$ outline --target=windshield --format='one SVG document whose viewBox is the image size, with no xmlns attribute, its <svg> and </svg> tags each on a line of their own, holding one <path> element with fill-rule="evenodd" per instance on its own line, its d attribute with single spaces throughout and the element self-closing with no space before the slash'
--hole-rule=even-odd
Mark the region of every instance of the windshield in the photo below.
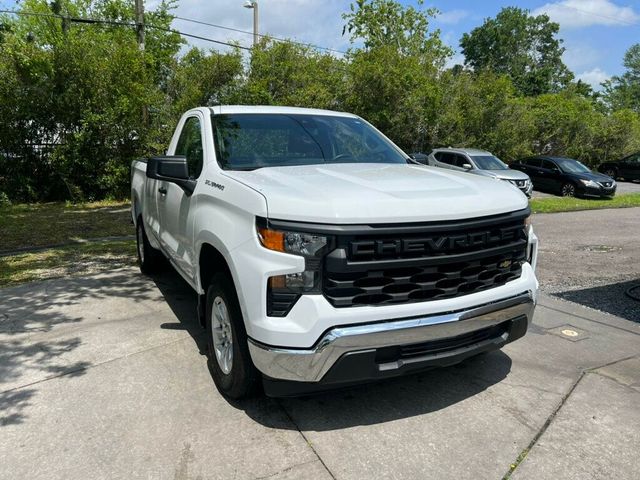
<svg viewBox="0 0 640 480">
<path fill-rule="evenodd" d="M 590 169 L 577 160 L 567 159 L 556 159 L 556 162 L 561 170 L 566 173 L 591 173 Z"/>
<path fill-rule="evenodd" d="M 482 170 L 504 170 L 508 169 L 508 166 L 495 156 L 491 155 L 482 155 L 480 156 L 471 156 L 477 167 Z"/>
<path fill-rule="evenodd" d="M 211 116 L 217 157 L 222 168 L 234 170 L 250 170 L 264 167 L 325 164 L 330 163 L 382 163 L 407 164 L 407 157 L 367 123 L 357 118 L 319 115 L 291 114 L 231 114 Z"/>
</svg>

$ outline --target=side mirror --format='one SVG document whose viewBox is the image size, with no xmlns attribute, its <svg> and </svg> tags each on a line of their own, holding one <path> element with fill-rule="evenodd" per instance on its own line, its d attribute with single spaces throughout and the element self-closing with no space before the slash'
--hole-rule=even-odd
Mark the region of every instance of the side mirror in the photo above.
<svg viewBox="0 0 640 480">
<path fill-rule="evenodd" d="M 197 182 L 189 178 L 187 161 L 185 156 L 165 156 L 163 157 L 152 157 L 147 160 L 146 176 L 150 178 L 170 182 L 175 184 L 182 188 L 187 196 L 192 196 Z"/>
<path fill-rule="evenodd" d="M 462 165 L 462 169 L 463 168 L 466 170 L 470 170 L 472 169 L 472 165 L 468 163 L 466 163 Z"/>
<path fill-rule="evenodd" d="M 426 165 L 428 164 L 428 155 L 427 155 L 423 153 L 411 153 L 409 157 L 419 163 Z"/>
</svg>

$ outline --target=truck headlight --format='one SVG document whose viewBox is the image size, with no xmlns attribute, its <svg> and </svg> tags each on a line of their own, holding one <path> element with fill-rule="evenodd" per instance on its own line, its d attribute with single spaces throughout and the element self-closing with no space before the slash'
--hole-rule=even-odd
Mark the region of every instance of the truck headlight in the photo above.
<svg viewBox="0 0 640 480">
<path fill-rule="evenodd" d="M 327 244 L 327 237 L 310 233 L 281 231 L 273 230 L 266 228 L 258 228 L 258 236 L 262 245 L 271 250 L 294 254 L 306 257 L 318 257 L 322 255 Z"/>
<path fill-rule="evenodd" d="M 305 259 L 305 267 L 303 271 L 299 272 L 269 277 L 267 288 L 267 315 L 272 316 L 285 316 L 302 293 L 320 293 L 322 283 L 321 279 L 322 257 L 328 250 L 329 239 L 325 236 L 306 232 L 282 231 L 258 226 L 257 231 L 260 242 L 264 247 L 270 250 L 301 256 Z"/>
</svg>

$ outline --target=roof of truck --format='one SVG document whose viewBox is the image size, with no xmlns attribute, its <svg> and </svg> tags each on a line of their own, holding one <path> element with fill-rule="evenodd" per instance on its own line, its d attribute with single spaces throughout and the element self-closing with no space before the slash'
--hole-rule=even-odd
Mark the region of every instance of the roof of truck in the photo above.
<svg viewBox="0 0 640 480">
<path fill-rule="evenodd" d="M 335 116 L 357 118 L 357 116 L 350 113 L 333 111 L 329 110 L 315 109 L 295 107 L 273 106 L 260 106 L 238 105 L 217 105 L 219 106 L 208 107 L 213 114 L 250 114 L 254 113 L 273 114 L 291 114 L 314 115 Z"/>
</svg>

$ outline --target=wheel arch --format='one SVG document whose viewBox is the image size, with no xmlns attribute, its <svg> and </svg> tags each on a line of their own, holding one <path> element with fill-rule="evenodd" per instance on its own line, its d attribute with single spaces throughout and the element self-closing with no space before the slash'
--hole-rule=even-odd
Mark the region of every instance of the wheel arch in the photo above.
<svg viewBox="0 0 640 480">
<path fill-rule="evenodd" d="M 229 280 L 238 300 L 240 300 L 240 296 L 236 286 L 237 284 L 230 263 L 227 258 L 221 250 L 208 241 L 204 241 L 200 245 L 198 253 L 198 265 L 197 276 L 199 321 L 204 328 L 205 320 L 204 315 L 207 289 L 214 275 L 219 272 L 225 275 Z M 242 303 L 240 302 L 241 309 L 244 317 L 245 312 Z"/>
<path fill-rule="evenodd" d="M 233 282 L 233 275 L 230 266 L 222 252 L 210 243 L 204 241 L 200 247 L 198 258 L 198 285 L 203 292 L 206 292 L 206 289 L 215 273 L 220 272 L 226 274 Z"/>
</svg>

